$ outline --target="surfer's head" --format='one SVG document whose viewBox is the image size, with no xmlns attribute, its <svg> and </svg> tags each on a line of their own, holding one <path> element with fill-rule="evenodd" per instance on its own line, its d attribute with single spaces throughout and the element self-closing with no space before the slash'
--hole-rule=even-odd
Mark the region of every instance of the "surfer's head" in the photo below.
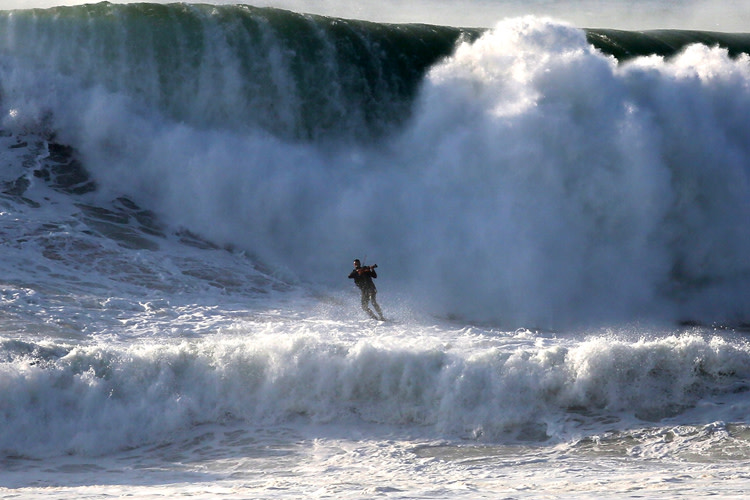
<svg viewBox="0 0 750 500">
<path fill-rule="evenodd" d="M 355 268 L 360 268 L 361 266 L 360 260 L 359 259 L 355 259 L 353 263 Z"/>
</svg>

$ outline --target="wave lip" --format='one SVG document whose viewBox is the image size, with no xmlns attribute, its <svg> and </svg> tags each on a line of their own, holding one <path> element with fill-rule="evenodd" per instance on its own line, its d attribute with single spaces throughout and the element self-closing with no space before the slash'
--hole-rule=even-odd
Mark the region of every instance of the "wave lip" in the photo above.
<svg viewBox="0 0 750 500">
<path fill-rule="evenodd" d="M 606 29 L 589 29 L 585 32 L 590 43 L 605 53 L 615 56 L 619 61 L 626 61 L 641 56 L 648 56 L 655 55 L 665 57 L 672 57 L 690 45 L 701 44 L 710 47 L 719 47 L 727 50 L 731 57 L 737 57 L 743 54 L 750 54 L 750 33 L 731 33 L 689 30 L 663 30 L 629 31 Z"/>
</svg>

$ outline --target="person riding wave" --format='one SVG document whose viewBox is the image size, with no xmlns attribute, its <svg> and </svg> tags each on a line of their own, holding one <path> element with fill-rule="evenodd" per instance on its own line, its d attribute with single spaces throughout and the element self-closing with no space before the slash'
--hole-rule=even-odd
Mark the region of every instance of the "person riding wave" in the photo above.
<svg viewBox="0 0 750 500">
<path fill-rule="evenodd" d="M 382 311 L 376 300 L 377 290 L 372 280 L 378 276 L 375 270 L 377 264 L 370 266 L 361 266 L 360 259 L 354 259 L 354 270 L 350 273 L 348 277 L 353 280 L 361 292 L 361 304 L 362 308 L 371 318 L 385 321 Z M 368 306 L 371 301 L 373 307 L 380 317 L 379 319 Z"/>
</svg>

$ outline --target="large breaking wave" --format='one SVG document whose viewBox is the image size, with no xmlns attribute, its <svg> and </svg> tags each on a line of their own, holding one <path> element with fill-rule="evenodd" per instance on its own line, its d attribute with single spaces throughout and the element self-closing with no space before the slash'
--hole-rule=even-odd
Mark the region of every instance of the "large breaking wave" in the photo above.
<svg viewBox="0 0 750 500">
<path fill-rule="evenodd" d="M 386 25 L 310 16 L 242 6 L 100 5 L 2 13 L 0 84 L 4 130 L 43 132 L 73 147 L 99 188 L 92 196 L 111 198 L 125 194 L 176 226 L 183 225 L 217 242 L 234 244 L 291 276 L 323 286 L 340 286 L 353 256 L 380 263 L 390 295 L 435 312 L 532 326 L 651 319 L 749 322 L 750 170 L 750 61 L 742 53 L 748 37 L 716 34 L 585 32 L 547 19 L 509 19 L 486 31 L 418 25 Z"/>
</svg>

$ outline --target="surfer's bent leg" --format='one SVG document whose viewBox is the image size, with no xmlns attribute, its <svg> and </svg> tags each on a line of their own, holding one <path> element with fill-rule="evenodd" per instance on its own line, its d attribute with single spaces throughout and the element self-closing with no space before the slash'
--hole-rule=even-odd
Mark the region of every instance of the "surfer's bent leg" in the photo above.
<svg viewBox="0 0 750 500">
<path fill-rule="evenodd" d="M 371 293 L 371 301 L 374 308 L 380 317 L 381 320 L 384 320 L 384 316 L 380 307 L 376 300 L 376 292 L 374 291 L 372 292 Z"/>
<path fill-rule="evenodd" d="M 364 289 L 362 290 L 361 301 L 361 305 L 363 310 L 371 317 L 375 319 L 377 319 L 374 313 L 369 309 L 368 304 L 368 303 L 370 299 L 370 293 L 368 290 Z"/>
</svg>

